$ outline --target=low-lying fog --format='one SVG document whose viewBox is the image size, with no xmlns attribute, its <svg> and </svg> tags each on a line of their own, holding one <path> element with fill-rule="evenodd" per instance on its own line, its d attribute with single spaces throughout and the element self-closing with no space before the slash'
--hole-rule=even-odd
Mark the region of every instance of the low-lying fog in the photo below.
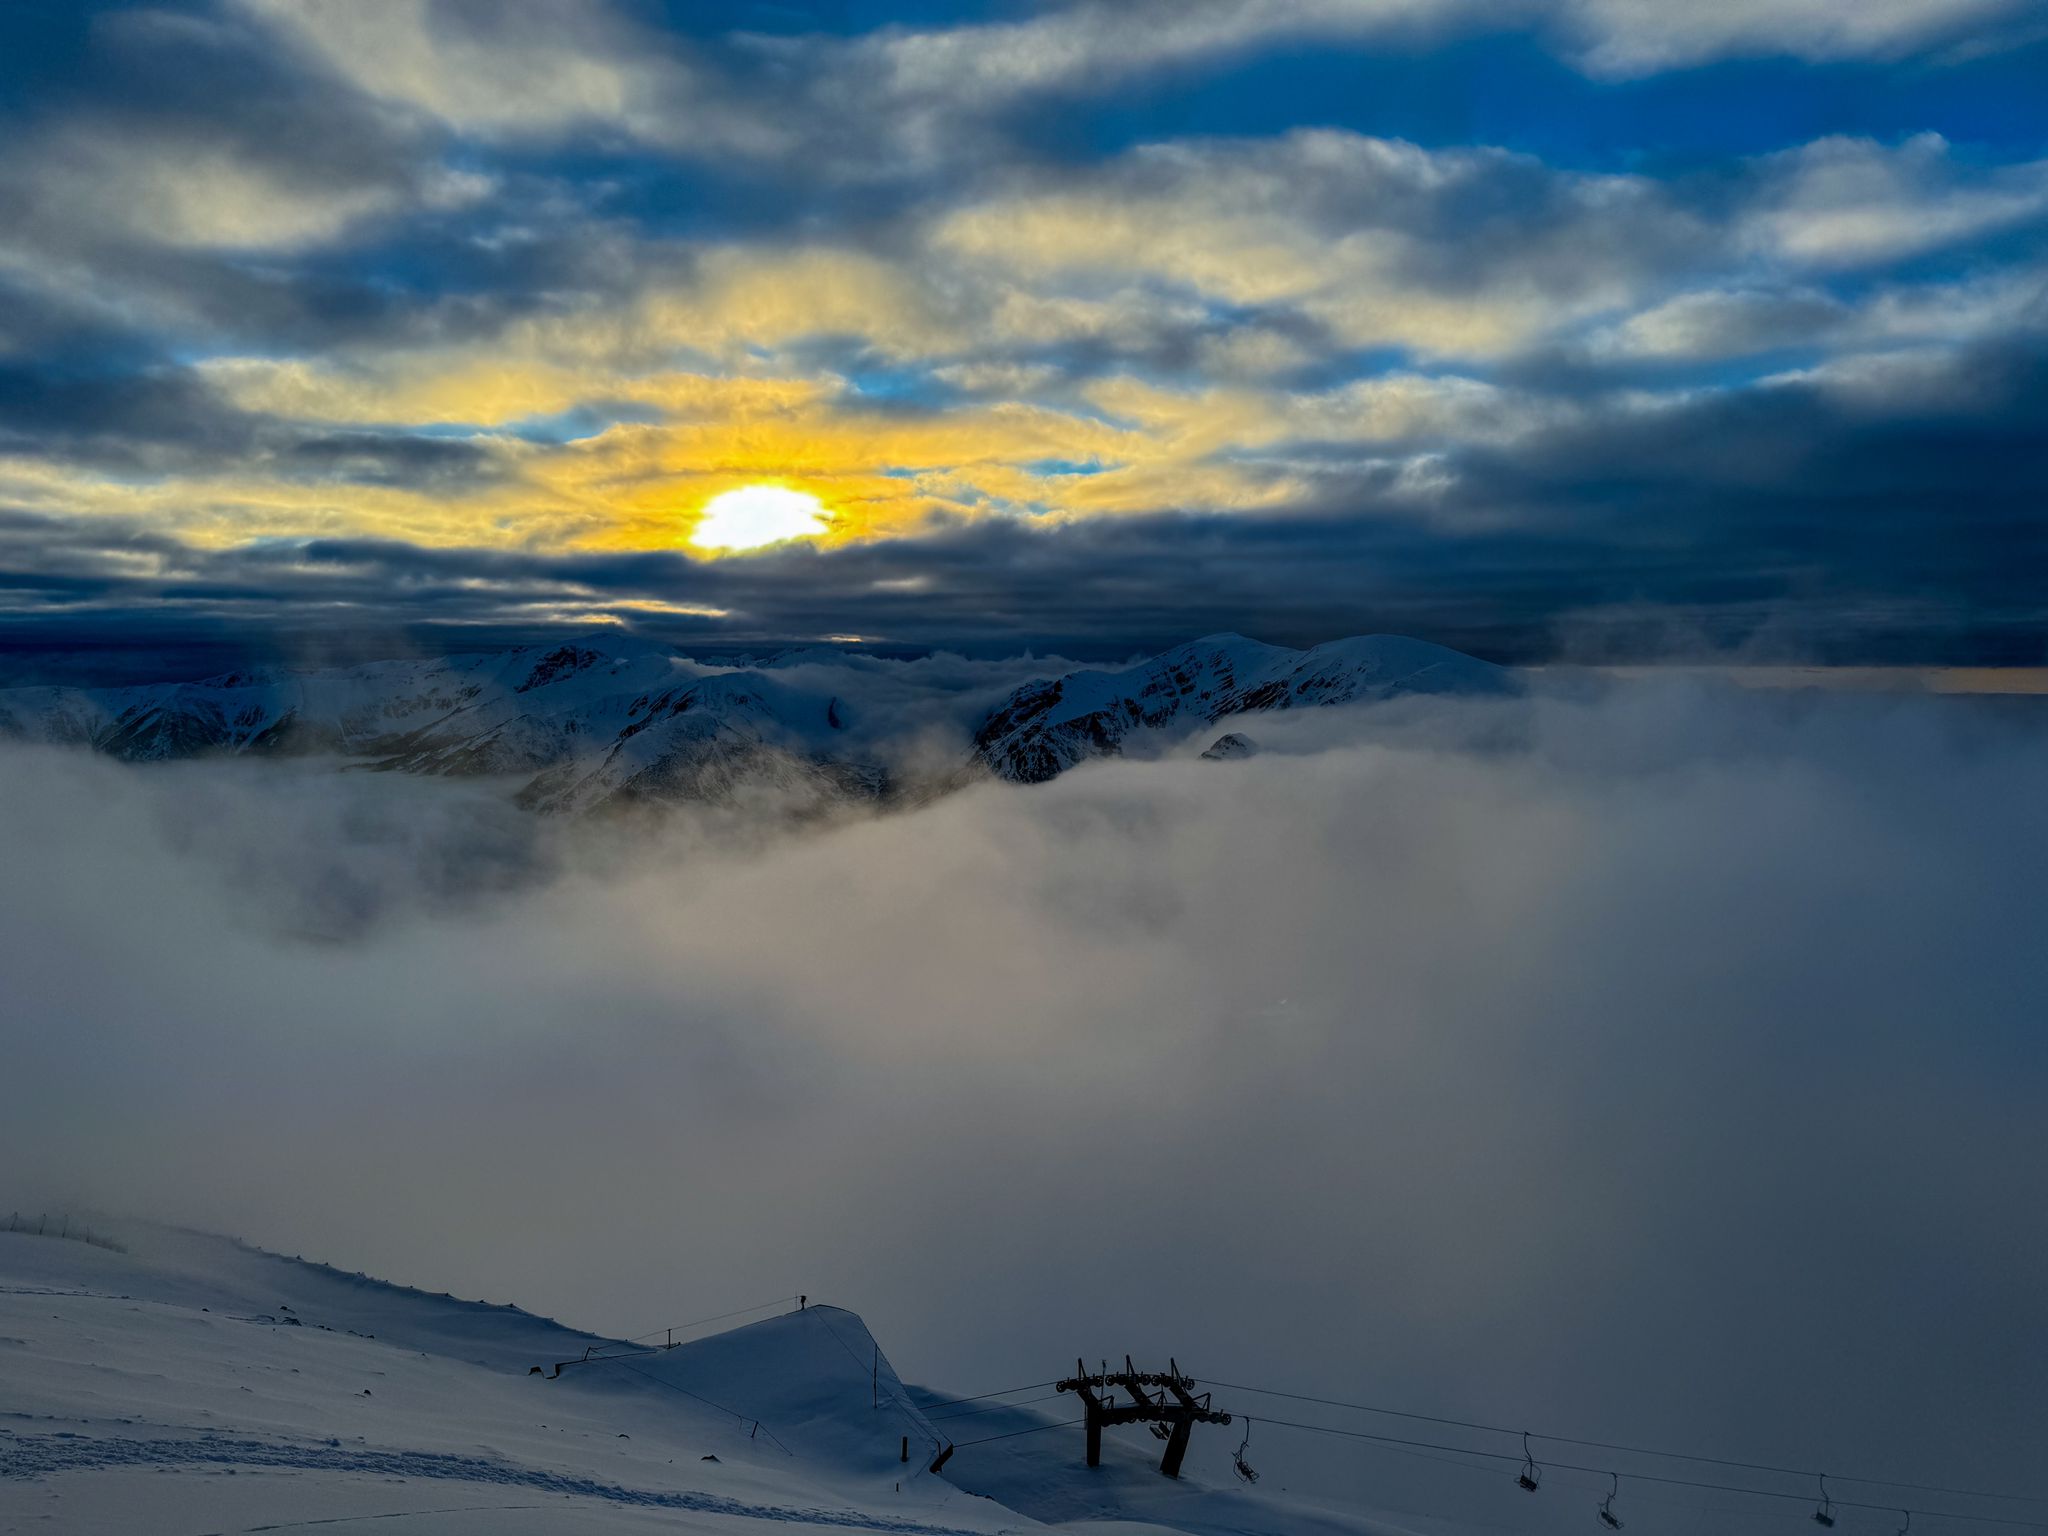
<svg viewBox="0 0 2048 1536">
<path fill-rule="evenodd" d="M 967 1393 L 1042 1380 L 1107 1353 L 1218 1378 L 1745 1459 L 1999 1484 L 2043 1464 L 2048 1362 L 2048 721 L 1951 700 L 1760 695 L 1672 684 L 1539 703 L 1402 705 L 1241 723 L 1268 750 L 1251 760 L 1100 763 L 1031 790 L 991 782 L 911 813 L 762 837 L 681 812 L 662 836 L 534 824 L 492 786 L 235 764 L 135 769 L 57 751 L 0 752 L 0 1203 L 157 1214 L 390 1277 L 630 1333 L 798 1290 L 862 1311 L 906 1377 Z M 1258 1430 L 1267 1475 L 1436 1511 L 1470 1477 L 1354 1444 Z M 1602 1484 L 1557 1501 L 1565 1528 L 1587 1525 Z M 1315 1410 L 1239 1398 L 1233 1405 L 1304 1419 Z M 1236 1430 L 1201 1435 L 1209 1468 Z"/>
</svg>

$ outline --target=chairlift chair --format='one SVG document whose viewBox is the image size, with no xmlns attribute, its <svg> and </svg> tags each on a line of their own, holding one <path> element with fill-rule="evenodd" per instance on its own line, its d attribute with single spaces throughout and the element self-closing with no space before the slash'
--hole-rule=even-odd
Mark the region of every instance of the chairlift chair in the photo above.
<svg viewBox="0 0 2048 1536">
<path fill-rule="evenodd" d="M 1256 1484 L 1260 1474 L 1244 1459 L 1249 1443 L 1252 1421 L 1247 1417 L 1244 1437 L 1233 1456 L 1234 1470 L 1237 1476 L 1247 1484 Z"/>
<path fill-rule="evenodd" d="M 1832 1503 L 1825 1486 L 1825 1475 L 1821 1473 L 1819 1477 L 1821 1492 L 1821 1501 L 1810 1517 L 1818 1524 L 1826 1528 L 1833 1528 L 1836 1523 Z"/>
<path fill-rule="evenodd" d="M 1147 1422 L 1147 1429 L 1154 1438 L 1162 1442 L 1171 1440 L 1172 1430 L 1168 1424 L 1157 1420 Z M 1161 1402 L 1156 1404 L 1149 1394 L 1140 1393 L 1134 1401 L 1139 1404 L 1147 1406 L 1162 1406 Z"/>
<path fill-rule="evenodd" d="M 1610 1472 L 1611 1486 L 1609 1495 L 1603 1500 L 1597 1511 L 1597 1517 L 1608 1529 L 1619 1531 L 1624 1523 L 1612 1512 L 1612 1503 L 1618 1492 L 1618 1474 Z"/>
<path fill-rule="evenodd" d="M 1524 1490 L 1532 1493 L 1539 1490 L 1542 1469 L 1534 1460 L 1529 1444 L 1529 1434 L 1526 1430 L 1523 1434 L 1524 1448 L 1524 1463 L 1516 1479 L 1518 1486 Z"/>
</svg>

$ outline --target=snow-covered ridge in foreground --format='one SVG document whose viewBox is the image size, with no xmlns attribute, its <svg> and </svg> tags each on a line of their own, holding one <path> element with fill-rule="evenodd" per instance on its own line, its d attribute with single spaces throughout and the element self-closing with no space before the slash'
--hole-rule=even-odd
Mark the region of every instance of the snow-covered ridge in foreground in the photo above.
<svg viewBox="0 0 2048 1536">
<path fill-rule="evenodd" d="M 33 1235 L 0 1234 L 0 1528 L 38 1521 L 68 1532 L 243 1529 L 367 1519 L 392 1532 L 750 1532 L 763 1521 L 845 1531 L 977 1536 L 1081 1519 L 1157 1522 L 1142 1530 L 1368 1533 L 1386 1528 L 1291 1509 L 1286 1501 L 1161 1480 L 1141 1451 L 1121 1451 L 1093 1473 L 1078 1468 L 1057 1432 L 958 1450 L 942 1477 L 928 1469 L 946 1434 L 917 1407 L 858 1315 L 817 1305 L 702 1340 L 566 1369 L 554 1380 L 531 1368 L 620 1346 L 518 1310 L 420 1292 L 187 1232 L 136 1224 L 121 1231 L 126 1254 Z M 1020 1507 L 978 1495 L 1007 1489 Z"/>
<path fill-rule="evenodd" d="M 793 651 L 742 669 L 708 667 L 656 645 L 604 642 L 322 670 L 254 669 L 195 682 L 106 689 L 0 688 L 0 738 L 86 747 L 127 761 L 158 762 L 209 756 L 338 755 L 361 767 L 428 775 L 513 775 L 524 781 L 520 799 L 538 810 L 575 811 L 649 801 L 747 805 L 764 800 L 795 814 L 924 795 L 985 772 L 1013 781 L 1040 782 L 1087 758 L 1119 754 L 1135 733 L 1185 731 L 1230 715 L 1379 700 L 1407 693 L 1493 694 L 1511 690 L 1510 673 L 1457 652 L 1396 636 L 1362 637 L 1297 651 L 1223 634 L 1186 644 L 1127 669 L 1034 676 L 1030 663 L 898 662 L 851 653 Z"/>
</svg>

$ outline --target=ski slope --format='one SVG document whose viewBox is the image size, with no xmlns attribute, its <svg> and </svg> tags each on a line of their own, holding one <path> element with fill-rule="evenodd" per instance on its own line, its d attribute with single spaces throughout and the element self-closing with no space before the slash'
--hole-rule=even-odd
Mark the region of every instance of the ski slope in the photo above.
<svg viewBox="0 0 2048 1536">
<path fill-rule="evenodd" d="M 927 1470 L 948 1428 L 930 1420 L 857 1314 L 821 1304 L 667 1349 L 636 1349 L 519 1310 L 422 1292 L 192 1232 L 133 1223 L 113 1229 L 126 1253 L 48 1237 L 0 1232 L 0 1532 L 187 1533 L 362 1527 L 384 1533 L 760 1532 L 782 1526 L 914 1536 L 963 1536 L 1080 1526 L 1091 1532 L 1358 1533 L 1392 1529 L 1241 1490 L 1162 1480 L 1144 1450 L 1113 1443 L 1097 1471 L 1078 1466 L 1069 1434 L 1018 1434 L 959 1449 L 941 1476 Z M 1019 1409 L 969 1421 L 977 1438 L 1050 1421 Z"/>
</svg>

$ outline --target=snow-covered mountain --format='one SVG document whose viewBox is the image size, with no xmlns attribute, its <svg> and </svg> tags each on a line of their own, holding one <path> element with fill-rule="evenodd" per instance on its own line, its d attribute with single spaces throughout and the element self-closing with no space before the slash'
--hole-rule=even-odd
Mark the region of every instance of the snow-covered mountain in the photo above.
<svg viewBox="0 0 2048 1536">
<path fill-rule="evenodd" d="M 365 767 L 423 774 L 531 775 L 521 799 L 538 809 L 576 810 L 648 799 L 723 802 L 754 793 L 778 793 L 796 810 L 887 793 L 889 770 L 848 735 L 853 710 L 841 699 L 763 671 L 711 671 L 661 648 L 565 645 L 480 656 L 385 662 L 344 669 L 249 671 L 189 683 L 96 690 L 37 688 L 0 691 L 0 734 L 42 742 L 84 745 L 128 761 L 154 762 L 210 755 L 341 754 Z"/>
<path fill-rule="evenodd" d="M 1232 633 L 1196 640 L 1121 671 L 1081 671 L 1019 688 L 987 717 L 975 737 L 974 752 L 981 763 L 1001 778 L 1027 783 L 1045 781 L 1086 759 L 1120 754 L 1132 733 L 1193 727 L 1248 713 L 1375 701 L 1406 694 L 1492 695 L 1514 691 L 1513 675 L 1504 669 L 1438 645 L 1399 636 L 1360 636 L 1301 651 L 1268 645 Z"/>
<path fill-rule="evenodd" d="M 1088 758 L 1118 754 L 1133 732 L 1190 730 L 1228 716 L 1380 699 L 1403 693 L 1497 694 L 1512 687 L 1507 672 L 1445 648 L 1394 636 L 1357 637 L 1301 652 L 1222 634 L 1193 642 L 1121 671 L 1077 671 L 1022 683 L 1026 663 L 897 662 L 840 652 L 795 650 L 739 669 L 695 662 L 661 646 L 606 641 L 330 669 L 259 668 L 194 682 L 105 689 L 34 687 L 0 690 L 0 737 L 83 746 L 132 762 L 157 762 L 213 755 L 338 755 L 360 768 L 426 775 L 518 775 L 523 804 L 562 813 L 645 802 L 764 803 L 794 815 L 929 793 L 987 772 L 1015 782 L 1041 782 Z"/>
</svg>

